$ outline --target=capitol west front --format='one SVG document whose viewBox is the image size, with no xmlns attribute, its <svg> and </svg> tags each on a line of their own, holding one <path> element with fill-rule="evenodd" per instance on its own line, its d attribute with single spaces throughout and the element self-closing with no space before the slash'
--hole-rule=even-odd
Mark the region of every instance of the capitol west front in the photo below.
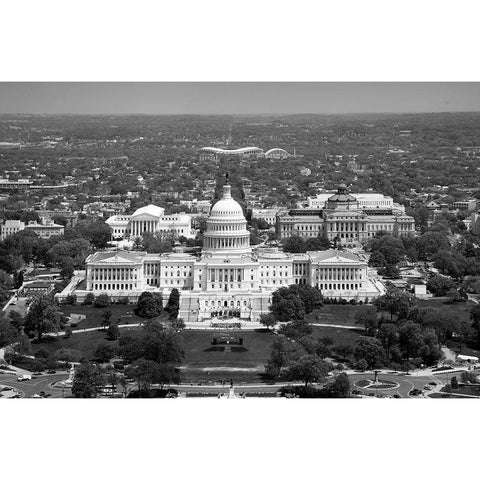
<svg viewBox="0 0 480 480">
<path fill-rule="evenodd" d="M 162 292 L 165 303 L 172 289 L 177 288 L 181 293 L 179 316 L 188 322 L 209 320 L 221 317 L 236 317 L 244 321 L 258 321 L 260 314 L 268 312 L 273 292 L 279 288 L 294 284 L 304 284 L 319 288 L 325 297 L 361 301 L 369 301 L 384 293 L 383 285 L 377 281 L 364 260 L 352 253 L 334 250 L 311 252 L 303 254 L 288 254 L 275 249 L 258 249 L 253 253 L 250 244 L 250 235 L 242 208 L 231 196 L 231 186 L 227 183 L 223 188 L 223 197 L 212 207 L 204 236 L 204 246 L 200 258 L 184 253 L 152 254 L 132 251 L 109 251 L 97 252 L 87 257 L 85 273 L 74 277 L 69 285 L 57 297 L 61 302 L 69 294 L 75 293 L 79 302 L 90 292 L 95 295 L 108 294 L 114 302 L 126 297 L 134 303 L 143 291 Z"/>
</svg>

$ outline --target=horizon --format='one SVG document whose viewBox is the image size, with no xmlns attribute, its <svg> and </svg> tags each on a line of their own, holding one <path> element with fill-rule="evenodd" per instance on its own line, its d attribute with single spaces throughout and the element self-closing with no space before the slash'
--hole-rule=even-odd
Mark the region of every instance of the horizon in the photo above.
<svg viewBox="0 0 480 480">
<path fill-rule="evenodd" d="M 177 115 L 223 116 L 227 115 L 240 116 L 334 115 L 382 115 L 460 113 L 471 113 L 480 112 L 480 82 L 289 82 L 84 82 L 1 82 L 0 87 L 0 115 L 95 115 L 99 116 L 116 115 L 172 116 Z"/>
</svg>

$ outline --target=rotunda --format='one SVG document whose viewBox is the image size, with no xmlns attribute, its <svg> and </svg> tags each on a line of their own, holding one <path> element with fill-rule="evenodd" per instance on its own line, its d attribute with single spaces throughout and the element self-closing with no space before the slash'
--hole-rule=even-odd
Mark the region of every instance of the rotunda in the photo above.
<svg viewBox="0 0 480 480">
<path fill-rule="evenodd" d="M 250 234 L 247 228 L 247 222 L 244 216 L 242 208 L 239 203 L 232 198 L 231 193 L 231 185 L 227 183 L 223 188 L 223 196 L 212 208 L 207 222 L 207 226 L 204 236 L 203 254 L 206 256 L 239 256 L 247 254 L 251 254 L 250 239 Z"/>
</svg>

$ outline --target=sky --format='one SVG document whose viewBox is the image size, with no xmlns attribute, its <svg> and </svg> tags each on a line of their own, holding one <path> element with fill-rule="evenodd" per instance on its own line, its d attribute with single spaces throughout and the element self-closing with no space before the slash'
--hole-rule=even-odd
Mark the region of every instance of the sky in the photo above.
<svg viewBox="0 0 480 480">
<path fill-rule="evenodd" d="M 480 111 L 480 82 L 449 83 L 445 82 L 364 83 L 356 82 L 337 83 L 309 82 L 302 83 L 274 82 L 259 83 L 249 82 L 216 83 L 198 82 L 172 83 L 82 82 L 45 83 L 37 82 L 16 83 L 0 82 L 0 113 L 58 114 L 62 113 L 79 114 L 280 114 L 303 113 L 335 114 L 350 113 L 384 113 Z"/>
</svg>

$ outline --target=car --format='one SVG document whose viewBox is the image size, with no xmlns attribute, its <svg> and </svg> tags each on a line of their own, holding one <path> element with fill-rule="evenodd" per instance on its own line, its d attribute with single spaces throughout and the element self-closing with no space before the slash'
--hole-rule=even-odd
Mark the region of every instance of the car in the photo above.
<svg viewBox="0 0 480 480">
<path fill-rule="evenodd" d="M 56 372 L 56 370 L 50 369 L 52 370 L 48 370 L 47 373 L 50 374 L 55 374 Z"/>
<path fill-rule="evenodd" d="M 24 374 L 16 378 L 18 382 L 24 381 L 28 381 L 32 379 L 32 376 L 28 374 Z"/>
<path fill-rule="evenodd" d="M 37 393 L 33 395 L 32 398 L 43 398 L 38 394 Z"/>
</svg>

